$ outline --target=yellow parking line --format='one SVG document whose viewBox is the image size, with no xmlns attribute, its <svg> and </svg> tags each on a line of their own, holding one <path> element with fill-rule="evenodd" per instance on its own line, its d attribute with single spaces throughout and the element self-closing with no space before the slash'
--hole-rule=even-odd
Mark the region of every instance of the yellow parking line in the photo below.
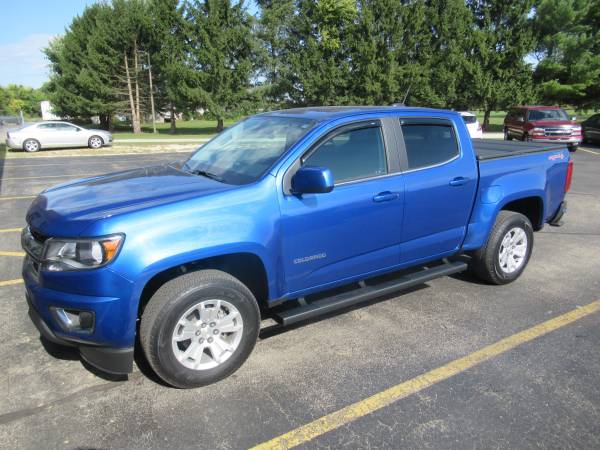
<svg viewBox="0 0 600 450">
<path fill-rule="evenodd" d="M 580 150 L 586 152 L 596 155 L 600 155 L 600 152 L 593 151 L 588 149 L 580 148 Z"/>
<path fill-rule="evenodd" d="M 9 228 L 7 229 L 0 229 L 0 233 L 20 232 L 21 232 L 22 228 Z"/>
<path fill-rule="evenodd" d="M 4 197 L 0 197 L 0 201 L 5 200 L 10 200 L 27 199 L 34 198 L 37 196 L 33 195 L 31 196 L 16 196 Z"/>
<path fill-rule="evenodd" d="M 0 256 L 7 256 L 20 257 L 24 257 L 26 253 L 22 252 L 3 251 L 0 251 Z"/>
<path fill-rule="evenodd" d="M 23 283 L 23 279 L 12 279 L 14 280 L 10 280 L 0 281 L 0 287 L 12 285 L 15 285 Z"/>
<path fill-rule="evenodd" d="M 516 347 L 567 325 L 596 312 L 600 311 L 600 299 L 585 306 L 581 307 L 498 341 L 475 352 L 392 387 L 311 422 L 266 442 L 258 445 L 252 449 L 288 449 L 307 442 L 325 433 L 329 432 L 391 404 L 396 401 L 423 390 L 492 358 L 502 354 Z"/>
</svg>

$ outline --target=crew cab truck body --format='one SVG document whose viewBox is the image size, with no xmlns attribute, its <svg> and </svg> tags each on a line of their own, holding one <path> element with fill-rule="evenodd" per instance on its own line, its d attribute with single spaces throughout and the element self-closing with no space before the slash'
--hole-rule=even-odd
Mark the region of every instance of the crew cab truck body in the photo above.
<svg viewBox="0 0 600 450">
<path fill-rule="evenodd" d="M 43 335 L 57 343 L 78 346 L 84 360 L 110 373 L 130 373 L 137 336 L 151 366 L 166 382 L 182 388 L 209 384 L 234 372 L 250 354 L 258 335 L 261 315 L 272 315 L 284 325 L 467 268 L 467 264 L 454 256 L 467 255 L 475 272 L 490 283 L 503 284 L 514 280 L 523 272 L 531 253 L 534 232 L 549 222 L 558 224 L 566 208 L 564 197 L 570 183 L 572 164 L 566 147 L 496 141 L 473 143 L 460 115 L 451 111 L 389 107 L 331 107 L 278 111 L 251 117 L 220 134 L 185 161 L 80 180 L 45 190 L 33 201 L 21 241 L 26 253 L 23 272 L 31 317 Z M 397 272 L 397 278 L 378 283 L 376 276 Z M 335 288 L 357 286 L 352 290 Z"/>
</svg>

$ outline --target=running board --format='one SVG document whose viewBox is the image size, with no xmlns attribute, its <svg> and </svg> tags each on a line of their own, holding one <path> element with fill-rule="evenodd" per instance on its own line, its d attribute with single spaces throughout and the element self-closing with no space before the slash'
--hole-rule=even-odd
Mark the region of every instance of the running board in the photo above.
<svg viewBox="0 0 600 450">
<path fill-rule="evenodd" d="M 458 261 L 423 269 L 417 272 L 404 275 L 396 279 L 371 286 L 361 283 L 362 287 L 352 291 L 343 293 L 309 303 L 302 304 L 298 307 L 275 313 L 273 318 L 282 325 L 288 325 L 316 317 L 366 301 L 381 296 L 413 287 L 424 283 L 433 279 L 461 272 L 467 269 L 467 263 Z"/>
</svg>

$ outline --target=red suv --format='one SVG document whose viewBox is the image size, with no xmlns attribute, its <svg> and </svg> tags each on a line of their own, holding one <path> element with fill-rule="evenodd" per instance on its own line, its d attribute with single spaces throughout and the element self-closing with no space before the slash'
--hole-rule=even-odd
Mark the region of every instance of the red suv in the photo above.
<svg viewBox="0 0 600 450">
<path fill-rule="evenodd" d="M 567 144 L 570 151 L 575 151 L 582 140 L 582 133 L 581 126 L 575 122 L 575 118 L 569 118 L 565 110 L 559 107 L 545 106 L 518 106 L 510 109 L 504 120 L 504 139 L 509 140 L 516 138 L 524 141 L 541 142 L 559 142 Z"/>
</svg>

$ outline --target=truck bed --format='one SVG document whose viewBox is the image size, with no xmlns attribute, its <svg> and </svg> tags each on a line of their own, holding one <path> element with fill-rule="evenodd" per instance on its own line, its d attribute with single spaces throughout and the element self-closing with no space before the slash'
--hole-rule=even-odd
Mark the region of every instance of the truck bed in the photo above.
<svg viewBox="0 0 600 450">
<path fill-rule="evenodd" d="M 473 144 L 474 150 L 478 160 L 485 160 L 502 158 L 525 154 L 552 151 L 560 151 L 566 149 L 566 143 L 540 143 L 512 141 L 485 139 L 474 139 Z"/>
</svg>

